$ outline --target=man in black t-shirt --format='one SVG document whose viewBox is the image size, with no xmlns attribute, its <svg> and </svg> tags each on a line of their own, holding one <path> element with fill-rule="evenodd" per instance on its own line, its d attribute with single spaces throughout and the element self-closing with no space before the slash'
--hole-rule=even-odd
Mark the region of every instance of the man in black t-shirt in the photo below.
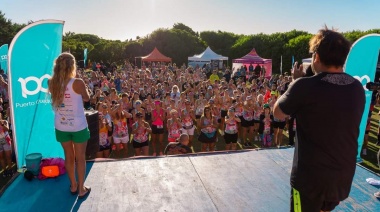
<svg viewBox="0 0 380 212">
<path fill-rule="evenodd" d="M 365 105 L 365 96 L 362 84 L 357 80 L 343 72 L 343 66 L 350 49 L 350 43 L 339 33 L 326 28 L 319 31 L 310 41 L 310 50 L 312 54 L 312 68 L 315 75 L 310 77 L 301 78 L 292 82 L 287 90 L 276 103 L 274 109 L 274 116 L 281 119 L 290 115 L 297 119 L 297 138 L 291 175 L 291 211 L 331 211 L 343 200 L 348 198 L 356 166 L 356 158 L 358 147 L 359 128 Z M 295 63 L 293 78 L 295 79 L 303 75 L 302 68 Z"/>
</svg>

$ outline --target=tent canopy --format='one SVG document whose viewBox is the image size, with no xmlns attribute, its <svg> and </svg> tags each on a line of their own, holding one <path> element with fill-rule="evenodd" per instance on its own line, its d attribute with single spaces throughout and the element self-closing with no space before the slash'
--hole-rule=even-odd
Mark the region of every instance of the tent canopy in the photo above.
<svg viewBox="0 0 380 212">
<path fill-rule="evenodd" d="M 149 54 L 146 56 L 141 57 L 142 61 L 145 62 L 171 62 L 172 60 L 171 58 L 164 55 L 155 47 L 153 51 Z"/>
<path fill-rule="evenodd" d="M 254 47 L 248 54 L 240 58 L 232 60 L 233 64 L 233 68 L 234 70 L 233 74 L 235 74 L 235 72 L 243 66 L 247 66 L 246 67 L 250 66 L 250 64 L 257 64 L 256 67 L 259 66 L 260 66 L 265 69 L 265 73 L 260 73 L 260 76 L 269 77 L 272 75 L 272 60 L 270 59 L 265 59 L 260 57 L 257 53 Z"/>
<path fill-rule="evenodd" d="M 227 57 L 220 55 L 216 54 L 210 47 L 207 47 L 205 51 L 200 54 L 192 56 L 193 57 L 188 57 L 188 61 L 205 62 L 211 62 L 213 60 L 228 60 L 228 57 Z"/>
<path fill-rule="evenodd" d="M 312 59 L 313 58 L 304 58 L 306 59 L 302 59 L 302 63 L 311 63 Z"/>
<path fill-rule="evenodd" d="M 241 63 L 264 64 L 272 63 L 272 60 L 270 59 L 265 59 L 260 57 L 257 53 L 254 47 L 248 54 L 240 58 L 236 59 L 235 59 L 231 62 L 236 63 Z"/>
</svg>

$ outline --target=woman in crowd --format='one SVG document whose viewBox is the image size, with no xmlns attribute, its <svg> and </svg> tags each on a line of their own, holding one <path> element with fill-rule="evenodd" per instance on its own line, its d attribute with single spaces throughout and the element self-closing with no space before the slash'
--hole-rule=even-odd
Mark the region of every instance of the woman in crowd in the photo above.
<svg viewBox="0 0 380 212">
<path fill-rule="evenodd" d="M 144 107 L 146 112 L 145 115 L 145 121 L 146 121 L 150 124 L 151 124 L 152 118 L 152 110 L 154 107 L 154 100 L 152 99 L 152 95 L 150 94 L 148 94 L 146 99 L 145 99 L 143 103 L 143 107 Z"/>
<path fill-rule="evenodd" d="M 191 108 L 191 103 L 188 99 L 186 102 L 185 100 L 185 107 L 181 112 L 182 128 L 183 126 L 182 132 L 188 134 L 189 136 L 189 147 L 192 147 L 192 140 L 194 135 L 195 127 L 194 122 L 195 118 L 195 114 L 193 108 Z"/>
<path fill-rule="evenodd" d="M 159 150 L 159 155 L 162 156 L 163 154 L 164 148 L 163 144 L 164 128 L 165 113 L 164 109 L 161 108 L 161 101 L 157 100 L 155 102 L 155 109 L 153 109 L 152 114 L 152 140 L 153 156 L 157 156 L 157 149 L 156 147 L 158 142 Z"/>
<path fill-rule="evenodd" d="M 258 94 L 257 97 L 257 101 L 255 103 L 254 121 L 254 141 L 260 141 L 261 139 L 260 135 L 259 135 L 260 117 L 261 116 L 263 112 L 264 96 L 262 94 Z"/>
<path fill-rule="evenodd" d="M 218 127 L 217 121 L 213 118 L 212 112 L 210 106 L 206 106 L 204 109 L 203 117 L 202 115 L 200 122 L 201 122 L 200 130 L 201 132 L 198 138 L 198 140 L 202 143 L 201 147 L 201 151 L 203 152 L 210 151 L 214 151 L 215 147 L 216 137 L 217 139 L 217 133 L 216 131 Z"/>
<path fill-rule="evenodd" d="M 273 115 L 271 115 L 271 110 L 269 104 L 264 104 L 263 106 L 264 112 L 260 117 L 260 128 L 259 130 L 262 138 L 262 146 L 265 147 L 271 147 L 272 145 L 272 135 L 273 131 L 272 127 L 273 119 Z"/>
<path fill-rule="evenodd" d="M 273 137 L 274 145 L 275 145 L 279 148 L 280 148 L 282 144 L 283 134 L 283 129 L 284 129 L 286 124 L 286 120 L 284 119 L 280 119 L 274 118 L 272 126 L 273 126 L 273 132 L 274 130 Z"/>
<path fill-rule="evenodd" d="M 221 101 L 221 107 L 220 105 L 221 111 L 220 115 L 221 117 L 221 126 L 224 126 L 225 116 L 226 118 L 228 109 L 231 105 L 231 99 L 228 94 L 228 91 L 226 90 L 224 91 L 222 91 L 221 95 L 222 97 L 220 101 Z"/>
<path fill-rule="evenodd" d="M 197 123 L 197 128 L 199 133 L 200 123 L 200 119 L 203 113 L 205 105 L 207 104 L 207 102 L 204 98 L 204 94 L 203 93 L 199 93 L 198 96 L 199 97 L 195 102 L 195 108 L 194 106 L 195 111 L 195 115 Z"/>
<path fill-rule="evenodd" d="M 179 137 L 181 133 L 182 125 L 181 121 L 178 117 L 178 112 L 174 109 L 173 108 L 170 112 L 170 118 L 167 119 L 168 138 L 168 142 L 175 142 L 178 137 Z"/>
<path fill-rule="evenodd" d="M 123 110 L 128 111 L 128 113 L 131 109 L 131 105 L 129 99 L 129 95 L 126 93 L 122 93 L 121 95 L 121 99 L 119 100 L 119 104 L 122 106 Z"/>
<path fill-rule="evenodd" d="M 236 116 L 235 115 L 235 109 L 232 107 L 231 106 L 228 110 L 228 112 L 224 119 L 225 119 L 224 123 L 224 138 L 226 145 L 226 150 L 236 150 L 237 148 L 236 146 L 238 138 L 238 123 L 242 120 Z"/>
<path fill-rule="evenodd" d="M 8 132 L 9 130 L 9 126 L 7 121 L 2 119 L 2 116 L 0 112 L 0 163 L 1 167 L 3 170 L 3 177 L 8 177 L 13 175 L 12 164 L 12 156 L 11 139 Z"/>
<path fill-rule="evenodd" d="M 170 105 L 171 100 L 172 100 L 169 92 L 168 92 L 164 94 L 166 95 L 165 96 L 163 100 L 163 106 L 164 108 L 168 108 Z M 173 98 L 174 102 L 175 104 L 175 101 Z"/>
<path fill-rule="evenodd" d="M 96 154 L 96 157 L 99 158 L 108 158 L 110 155 L 111 144 L 108 136 L 109 132 L 112 132 L 112 126 L 110 122 L 103 116 L 105 115 L 99 115 L 99 150 Z"/>
<path fill-rule="evenodd" d="M 171 99 L 174 99 L 176 104 L 177 106 L 178 104 L 179 99 L 180 101 L 180 91 L 178 86 L 176 85 L 175 84 L 172 88 L 172 90 L 170 94 Z"/>
<path fill-rule="evenodd" d="M 138 120 L 137 116 L 136 116 L 138 112 L 142 113 L 144 116 L 145 118 L 145 113 L 146 113 L 144 108 L 142 106 L 142 102 L 141 100 L 137 100 L 134 105 L 134 109 L 132 109 L 132 111 L 133 123 L 137 121 Z"/>
<path fill-rule="evenodd" d="M 115 153 L 116 157 L 127 157 L 128 153 L 128 148 L 129 136 L 127 122 L 127 118 L 132 118 L 132 114 L 131 114 L 124 110 L 120 104 L 117 104 L 113 109 L 111 115 L 113 122 L 113 142 L 116 146 L 116 151 Z M 121 149 L 123 149 L 123 153 L 120 153 Z"/>
<path fill-rule="evenodd" d="M 241 122 L 242 120 L 242 135 L 244 147 L 252 147 L 252 142 L 251 144 L 250 138 L 253 138 L 254 124 L 253 117 L 254 119 L 254 104 L 252 98 L 252 96 L 247 96 L 243 108 L 243 116 Z"/>
<path fill-rule="evenodd" d="M 243 113 L 244 109 L 243 106 L 243 102 L 240 96 L 236 94 L 236 99 L 234 104 L 235 110 L 235 116 L 237 116 L 240 120 L 241 121 L 243 120 Z M 238 142 L 240 142 L 243 146 L 245 141 L 242 136 L 243 136 L 243 126 L 242 128 L 241 123 L 240 121 L 238 124 Z"/>
<path fill-rule="evenodd" d="M 119 101 L 119 97 L 117 93 L 117 90 L 115 88 L 111 88 L 110 90 L 109 99 L 112 103 L 113 101 L 117 102 Z"/>
<path fill-rule="evenodd" d="M 138 112 L 136 115 L 137 120 L 132 126 L 133 141 L 132 144 L 135 151 L 135 156 L 148 156 L 149 154 L 149 148 L 148 137 L 152 130 L 148 123 L 147 122 L 143 120 L 144 116 L 142 113 Z"/>
</svg>

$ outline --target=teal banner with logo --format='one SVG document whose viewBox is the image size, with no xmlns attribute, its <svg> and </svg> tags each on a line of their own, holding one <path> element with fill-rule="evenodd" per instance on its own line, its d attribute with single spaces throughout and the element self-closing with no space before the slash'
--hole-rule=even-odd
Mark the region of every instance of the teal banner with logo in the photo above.
<svg viewBox="0 0 380 212">
<path fill-rule="evenodd" d="M 88 50 L 86 49 L 88 48 L 84 49 L 84 67 L 86 70 L 87 66 L 87 57 L 88 51 L 87 53 Z"/>
<path fill-rule="evenodd" d="M 354 43 L 347 58 L 345 66 L 345 73 L 349 74 L 360 81 L 364 87 L 366 99 L 365 109 L 362 118 L 360 126 L 360 133 L 358 139 L 358 149 L 357 162 L 361 161 L 360 155 L 364 139 L 366 124 L 368 119 L 368 115 L 370 107 L 372 92 L 365 88 L 368 82 L 374 82 L 380 47 L 380 35 L 376 34 L 371 34 L 361 38 Z"/>
<path fill-rule="evenodd" d="M 9 70 L 9 90 L 11 111 L 12 113 L 13 133 L 18 169 L 26 164 L 25 155 L 32 153 L 41 153 L 43 158 L 52 157 L 60 157 L 64 158 L 64 154 L 61 145 L 56 141 L 54 123 L 54 114 L 51 102 L 51 98 L 48 94 L 48 79 L 52 76 L 54 60 L 58 57 L 61 52 L 62 45 L 63 21 L 49 20 L 45 20 L 32 23 L 21 30 L 13 39 L 10 45 L 8 57 Z"/>
<path fill-rule="evenodd" d="M 4 73 L 7 74 L 8 66 L 7 67 L 8 55 L 8 44 L 5 44 L 0 47 L 0 67 L 3 71 L 4 69 Z"/>
</svg>

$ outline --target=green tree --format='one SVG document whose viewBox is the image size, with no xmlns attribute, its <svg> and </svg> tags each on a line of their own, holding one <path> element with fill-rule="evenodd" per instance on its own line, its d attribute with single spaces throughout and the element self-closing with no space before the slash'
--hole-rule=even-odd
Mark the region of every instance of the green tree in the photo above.
<svg viewBox="0 0 380 212">
<path fill-rule="evenodd" d="M 197 33 L 196 33 L 189 27 L 182 23 L 176 23 L 173 25 L 173 29 L 176 29 L 188 32 L 189 33 L 192 35 L 197 36 Z"/>
<path fill-rule="evenodd" d="M 214 51 L 219 54 L 226 55 L 230 55 L 231 51 L 231 48 L 241 36 L 233 34 L 234 33 L 227 32 L 217 31 L 219 32 L 211 31 L 204 31 L 200 33 L 200 37 L 206 44 L 208 46 Z"/>
<path fill-rule="evenodd" d="M 22 28 L 26 26 L 26 24 L 23 24 L 13 23 L 11 19 L 9 19 L 5 18 L 5 14 L 0 11 L 0 45 L 5 44 L 10 44 L 13 38 Z"/>
</svg>

